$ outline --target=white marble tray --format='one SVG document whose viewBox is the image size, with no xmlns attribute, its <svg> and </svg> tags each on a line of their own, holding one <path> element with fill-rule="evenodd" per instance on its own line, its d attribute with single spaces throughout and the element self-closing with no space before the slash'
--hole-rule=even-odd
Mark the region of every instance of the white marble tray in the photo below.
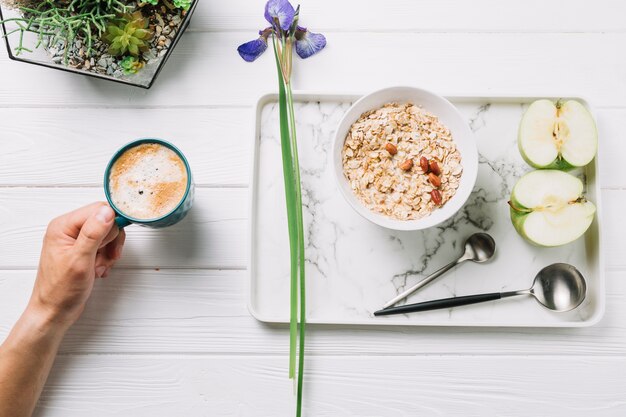
<svg viewBox="0 0 626 417">
<path fill-rule="evenodd" d="M 584 238 L 560 248 L 537 248 L 528 244 L 515 232 L 509 218 L 508 197 L 516 179 L 531 168 L 522 161 L 516 145 L 517 130 L 523 109 L 537 97 L 518 98 L 456 97 L 449 98 L 466 117 L 477 139 L 480 156 L 477 184 L 467 204 L 454 218 L 437 227 L 421 232 L 394 232 L 369 223 L 351 209 L 338 190 L 331 169 L 331 143 L 334 131 L 344 113 L 359 95 L 332 95 L 300 93 L 295 95 L 298 139 L 302 178 L 306 242 L 307 319 L 309 323 L 364 325 L 506 326 L 561 327 L 581 327 L 597 323 L 604 313 L 605 297 L 603 257 L 600 247 L 600 192 L 596 159 L 580 175 L 586 178 L 586 194 L 598 207 L 598 216 Z M 282 323 L 289 321 L 289 256 L 279 135 L 277 96 L 272 94 L 260 98 L 255 110 L 256 124 L 251 196 L 249 310 L 260 321 Z M 567 262 L 576 266 L 587 279 L 588 297 L 580 308 L 568 313 L 555 313 L 543 308 L 530 297 L 518 297 L 500 301 L 444 310 L 374 318 L 372 313 L 393 296 L 451 260 L 461 252 L 463 242 L 471 233 L 482 230 L 490 233 L 499 245 L 495 259 L 487 264 L 464 264 L 410 297 L 409 302 L 485 292 L 504 291 L 527 288 L 540 268 L 554 262 Z"/>
</svg>

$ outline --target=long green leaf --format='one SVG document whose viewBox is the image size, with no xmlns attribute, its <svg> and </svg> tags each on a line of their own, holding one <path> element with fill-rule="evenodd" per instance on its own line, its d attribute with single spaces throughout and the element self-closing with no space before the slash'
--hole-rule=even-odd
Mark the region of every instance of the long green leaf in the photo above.
<svg viewBox="0 0 626 417">
<path fill-rule="evenodd" d="M 296 416 L 300 417 L 302 409 L 303 382 L 304 368 L 305 339 L 306 313 L 305 257 L 304 242 L 304 234 L 302 204 L 302 196 L 300 171 L 296 132 L 295 115 L 293 104 L 293 97 L 290 83 L 286 85 L 287 101 L 289 112 L 289 120 L 293 158 L 293 167 L 295 184 L 296 202 L 297 200 L 296 210 L 299 260 L 300 308 L 299 343 L 298 372 L 297 385 L 297 401 Z"/>
<path fill-rule="evenodd" d="M 296 208 L 296 195 L 293 162 L 293 157 L 291 145 L 287 106 L 287 98 L 276 44 L 277 40 L 274 37 L 274 50 L 278 73 L 279 95 L 279 110 L 281 145 L 286 203 L 289 238 L 290 256 L 290 333 L 289 378 L 295 378 L 296 362 L 297 338 L 298 306 L 298 254 L 299 250 L 298 243 L 298 234 Z"/>
</svg>

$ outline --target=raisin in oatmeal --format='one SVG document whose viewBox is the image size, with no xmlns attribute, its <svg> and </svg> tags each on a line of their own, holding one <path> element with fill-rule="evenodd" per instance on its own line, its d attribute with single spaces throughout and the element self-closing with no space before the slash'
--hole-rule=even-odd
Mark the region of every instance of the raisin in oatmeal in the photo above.
<svg viewBox="0 0 626 417">
<path fill-rule="evenodd" d="M 438 207 L 443 205 L 453 197 L 458 187 L 462 173 L 461 156 L 455 145 L 450 130 L 439 121 L 437 117 L 413 104 L 388 103 L 381 108 L 364 113 L 351 127 L 346 138 L 342 152 L 343 171 L 353 191 L 362 203 L 371 210 L 399 220 L 412 220 L 425 217 Z"/>
</svg>

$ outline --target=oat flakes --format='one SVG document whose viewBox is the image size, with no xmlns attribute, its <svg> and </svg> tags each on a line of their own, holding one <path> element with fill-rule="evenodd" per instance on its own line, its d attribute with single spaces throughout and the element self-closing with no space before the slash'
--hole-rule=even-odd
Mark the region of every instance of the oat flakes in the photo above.
<svg viewBox="0 0 626 417">
<path fill-rule="evenodd" d="M 406 220 L 418 219 L 428 215 L 438 207 L 431 199 L 431 191 L 438 189 L 441 196 L 441 206 L 450 200 L 457 191 L 462 173 L 461 156 L 455 145 L 450 130 L 439 121 L 437 117 L 419 107 L 412 104 L 387 103 L 381 108 L 364 113 L 351 127 L 345 141 L 342 153 L 343 171 L 353 191 L 365 206 L 374 211 L 395 219 Z M 422 156 L 429 161 L 435 161 L 440 171 L 440 186 L 434 187 L 423 167 Z"/>
</svg>

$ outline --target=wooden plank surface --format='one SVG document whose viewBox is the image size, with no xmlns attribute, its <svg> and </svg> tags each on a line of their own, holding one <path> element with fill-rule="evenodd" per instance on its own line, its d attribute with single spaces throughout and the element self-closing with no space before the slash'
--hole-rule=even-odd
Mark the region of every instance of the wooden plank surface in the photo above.
<svg viewBox="0 0 626 417">
<path fill-rule="evenodd" d="M 247 226 L 248 222 L 248 188 L 197 188 L 195 205 L 186 219 L 174 227 L 161 230 L 153 230 L 136 226 L 129 227 L 125 255 L 119 264 L 124 267 L 169 268 L 235 268 L 242 269 L 246 267 L 248 242 Z M 41 240 L 47 224 L 54 217 L 75 208 L 104 198 L 101 188 L 84 187 L 72 188 L 36 188 L 0 188 L 0 210 L 4 215 L 0 220 L 0 269 L 32 269 L 37 266 Z M 626 259 L 623 255 L 623 238 L 626 234 L 626 223 L 621 220 L 626 202 L 626 192 L 621 189 L 606 189 L 602 194 L 604 204 L 601 213 L 604 224 L 612 225 L 604 230 L 607 267 L 612 268 L 626 268 Z"/>
<path fill-rule="evenodd" d="M 246 232 L 248 212 L 247 201 L 247 188 L 197 188 L 195 196 L 194 207 L 183 221 L 174 227 L 155 230 L 137 226 L 128 227 L 125 255 L 120 262 L 121 266 L 136 268 L 158 268 L 171 267 L 194 268 L 246 268 L 247 240 Z M 101 188 L 51 188 L 0 188 L 0 269 L 34 269 L 37 264 L 43 236 L 48 222 L 55 217 L 91 202 L 105 199 Z"/>
<path fill-rule="evenodd" d="M 0 154 L 0 186 L 100 186 L 104 169 L 114 152 L 126 143 L 136 138 L 153 136 L 171 140 L 189 157 L 196 184 L 202 186 L 247 186 L 250 179 L 249 161 L 254 139 L 252 107 L 232 108 L 173 108 L 125 109 L 105 108 L 96 110 L 79 108 L 63 109 L 51 108 L 37 108 L 35 118 L 31 108 L 0 108 L 0 120 L 12 121 L 2 130 L 3 150 Z M 595 110 L 600 136 L 600 165 L 603 188 L 626 188 L 626 177 L 623 173 L 620 159 L 626 152 L 626 131 L 622 128 L 626 117 L 626 109 L 600 109 Z"/>
<path fill-rule="evenodd" d="M 172 140 L 188 154 L 199 186 L 195 209 L 182 224 L 162 232 L 130 227 L 125 259 L 107 280 L 98 281 L 84 316 L 68 333 L 35 417 L 114 416 L 282 416 L 293 414 L 292 384 L 286 377 L 288 332 L 284 326 L 269 326 L 251 319 L 245 306 L 249 153 L 252 141 L 252 106 L 259 95 L 276 89 L 271 53 L 252 66 L 241 61 L 234 49 L 265 25 L 261 12 L 264 0 L 231 0 L 224 2 L 201 0 L 189 29 L 153 88 L 147 91 L 9 61 L 0 50 L 0 248 L 0 341 L 4 338 L 29 297 L 45 225 L 54 216 L 102 197 L 102 168 L 115 149 L 133 138 L 152 135 Z M 304 24 L 328 35 L 328 49 L 305 64 L 296 58 L 294 86 L 298 89 L 325 92 L 362 92 L 389 85 L 410 84 L 453 95 L 583 95 L 595 106 L 601 140 L 600 160 L 607 267 L 607 308 L 605 318 L 595 327 L 581 329 L 389 328 L 310 326 L 307 335 L 306 416 L 585 416 L 614 417 L 626 415 L 626 268 L 623 209 L 626 205 L 626 177 L 622 172 L 625 149 L 626 87 L 626 3 L 620 0 L 535 0 L 503 2 L 499 0 L 397 0 L 386 2 L 370 0 L 302 0 Z"/>
<path fill-rule="evenodd" d="M 221 108 L 201 108 L 185 109 L 175 108 L 125 109 L 107 108 L 98 110 L 77 108 L 67 109 L 51 107 L 36 109 L 0 108 L 0 120 L 11 121 L 2 128 L 2 151 L 0 155 L 0 185 L 86 185 L 97 186 L 102 184 L 104 170 L 109 160 L 120 147 L 136 138 L 153 137 L 173 141 L 188 157 L 196 184 L 215 186 L 239 186 L 248 184 L 250 172 L 248 167 L 253 134 L 251 109 Z"/>
<path fill-rule="evenodd" d="M 309 356 L 306 382 L 305 415 L 320 417 L 355 416 L 520 416 L 617 417 L 626 413 L 626 380 L 623 376 L 626 366 L 625 359 L 589 357 L 491 357 L 477 356 L 329 357 Z M 151 417 L 156 416 L 231 416 L 272 417 L 293 415 L 293 384 L 287 377 L 287 356 L 273 356 L 154 356 L 82 355 L 59 358 L 34 416 L 59 417 L 81 415 Z"/>
<path fill-rule="evenodd" d="M 619 0 L 594 0 L 592 8 L 587 0 L 535 0 L 517 1 L 483 0 L 462 1 L 454 0 L 398 0 L 383 2 L 372 0 L 300 0 L 294 3 L 302 5 L 303 24 L 317 31 L 384 32 L 417 31 L 448 32 L 623 32 L 626 28 L 626 23 L 620 14 L 606 11 L 617 10 L 624 4 Z M 199 1 L 189 30 L 200 31 L 235 31 L 258 30 L 268 25 L 261 16 L 265 0 L 230 0 L 225 2 Z"/>
<path fill-rule="evenodd" d="M 418 85 L 443 94 L 472 95 L 585 95 L 597 106 L 621 106 L 626 95 L 626 54 L 618 53 L 626 42 L 626 33 L 600 33 L 592 34 L 570 33 L 468 33 L 461 35 L 453 33 L 365 33 L 327 32 L 329 47 L 318 56 L 304 63 L 296 57 L 294 65 L 294 88 L 324 92 L 367 91 L 391 85 Z M 252 33 L 232 32 L 187 33 L 176 48 L 155 85 L 150 91 L 10 61 L 3 56 L 0 60 L 0 72 L 4 79 L 28 81 L 5 83 L 0 90 L 0 107 L 82 107 L 87 106 L 132 108 L 162 106 L 251 106 L 259 95 L 276 90 L 273 60 L 270 52 L 253 64 L 245 63 L 236 52 L 236 46 L 256 35 Z M 392 50 L 400 51 L 393 56 Z M 601 80 L 615 80 L 610 83 Z"/>
<path fill-rule="evenodd" d="M 249 316 L 246 306 L 246 271 L 138 270 L 114 269 L 108 279 L 98 280 L 84 315 L 67 334 L 61 349 L 62 354 L 130 353 L 135 354 L 166 352 L 180 354 L 288 354 L 288 331 L 286 326 L 261 324 Z M 621 269 L 607 273 L 607 307 L 605 316 L 599 324 L 590 328 L 572 329 L 498 328 L 447 328 L 340 326 L 312 326 L 308 328 L 307 352 L 312 355 L 379 355 L 514 355 L 520 357 L 547 355 L 569 356 L 584 355 L 621 357 L 626 354 L 626 324 L 622 318 L 626 315 L 626 269 Z M 30 296 L 36 271 L 0 271 L 0 304 L 5 312 L 0 318 L 0 341 L 6 335 Z"/>
</svg>

